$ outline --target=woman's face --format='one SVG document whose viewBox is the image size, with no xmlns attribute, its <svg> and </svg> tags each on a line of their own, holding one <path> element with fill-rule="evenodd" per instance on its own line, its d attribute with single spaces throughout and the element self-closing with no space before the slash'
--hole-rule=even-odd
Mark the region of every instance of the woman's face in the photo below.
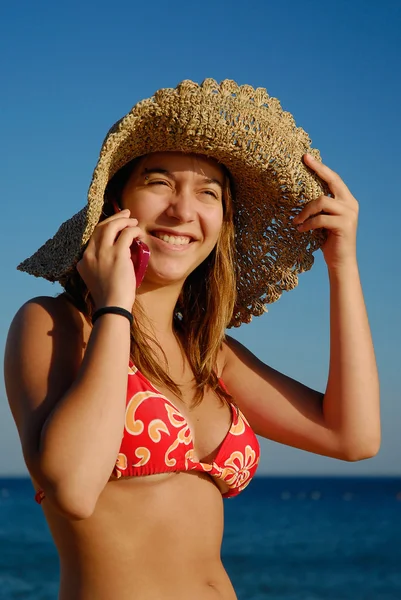
<svg viewBox="0 0 401 600">
<path fill-rule="evenodd" d="M 161 152 L 148 155 L 136 165 L 122 193 L 121 207 L 130 209 L 132 218 L 138 219 L 138 224 L 145 234 L 139 237 L 148 245 L 151 255 L 145 281 L 164 284 L 171 282 L 183 282 L 186 278 L 210 253 L 216 244 L 223 221 L 223 188 L 225 177 L 223 170 L 216 161 L 200 156 L 174 152 Z"/>
</svg>

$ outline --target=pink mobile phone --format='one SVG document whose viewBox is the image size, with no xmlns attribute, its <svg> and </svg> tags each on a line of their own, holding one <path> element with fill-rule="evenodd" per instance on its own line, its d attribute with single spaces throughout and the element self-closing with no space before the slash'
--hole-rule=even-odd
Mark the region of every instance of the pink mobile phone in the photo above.
<svg viewBox="0 0 401 600">
<path fill-rule="evenodd" d="M 136 279 L 136 286 L 138 289 L 142 282 L 145 275 L 149 260 L 150 256 L 150 251 L 147 245 L 139 239 L 135 239 L 131 246 L 131 258 L 133 262 Z M 121 211 L 120 207 L 117 205 L 116 201 L 113 201 L 113 205 L 115 212 Z"/>
<path fill-rule="evenodd" d="M 145 275 L 149 260 L 150 256 L 150 251 L 147 245 L 143 242 L 141 240 L 135 239 L 131 247 L 131 256 L 134 266 L 135 273 L 136 279 L 136 287 L 138 288 L 141 284 Z"/>
</svg>

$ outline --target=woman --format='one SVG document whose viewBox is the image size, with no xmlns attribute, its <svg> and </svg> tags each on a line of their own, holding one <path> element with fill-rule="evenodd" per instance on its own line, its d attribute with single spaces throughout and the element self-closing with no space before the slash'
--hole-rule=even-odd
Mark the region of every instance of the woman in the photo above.
<svg viewBox="0 0 401 600">
<path fill-rule="evenodd" d="M 34 298 L 19 310 L 11 326 L 6 349 L 5 372 L 8 397 L 20 436 L 26 463 L 58 549 L 61 566 L 60 600 L 236 599 L 235 593 L 219 558 L 223 527 L 223 498 L 239 494 L 254 476 L 259 458 L 257 435 L 312 452 L 353 462 L 376 455 L 380 441 L 378 376 L 356 262 L 357 203 L 339 176 L 318 161 L 307 136 L 264 90 L 207 79 L 201 86 L 185 81 L 174 90 L 159 90 L 153 98 L 140 103 L 108 132 L 88 195 L 88 207 L 63 224 L 55 236 L 18 268 L 62 284 L 66 292 L 55 298 Z M 331 292 L 331 334 L 330 373 L 324 395 L 272 369 L 224 332 L 226 327 L 247 322 L 297 282 L 297 273 L 312 266 L 312 252 L 321 245 L 327 265 Z M 137 261 L 135 240 L 141 240 L 150 249 L 150 261 L 139 289 L 133 264 Z"/>
</svg>

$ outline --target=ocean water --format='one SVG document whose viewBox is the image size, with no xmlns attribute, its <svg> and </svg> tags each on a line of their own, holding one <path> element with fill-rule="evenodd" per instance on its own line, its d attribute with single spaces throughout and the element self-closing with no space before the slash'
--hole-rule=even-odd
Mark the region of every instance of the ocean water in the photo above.
<svg viewBox="0 0 401 600">
<path fill-rule="evenodd" d="M 222 554 L 223 560 L 240 600 L 401 600 L 401 479 L 387 478 L 290 478 L 269 477 L 254 479 L 245 492 L 235 498 L 225 500 L 225 529 Z M 34 501 L 30 482 L 25 479 L 0 479 L 0 600 L 56 600 L 58 587 L 58 560 L 41 509 Z"/>
</svg>

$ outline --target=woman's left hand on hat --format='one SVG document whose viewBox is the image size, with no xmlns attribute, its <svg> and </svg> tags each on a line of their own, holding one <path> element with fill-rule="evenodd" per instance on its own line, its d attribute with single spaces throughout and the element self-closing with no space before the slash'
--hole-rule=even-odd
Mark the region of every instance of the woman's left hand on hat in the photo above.
<svg viewBox="0 0 401 600">
<path fill-rule="evenodd" d="M 328 184 L 332 197 L 323 195 L 309 202 L 293 220 L 299 232 L 304 232 L 322 228 L 326 229 L 328 233 L 327 239 L 321 248 L 327 265 L 329 269 L 338 269 L 351 261 L 356 261 L 356 237 L 358 218 L 359 204 L 339 175 L 327 166 L 317 160 L 309 154 L 305 154 L 303 158 L 306 165 L 310 168 L 323 180 Z"/>
</svg>

